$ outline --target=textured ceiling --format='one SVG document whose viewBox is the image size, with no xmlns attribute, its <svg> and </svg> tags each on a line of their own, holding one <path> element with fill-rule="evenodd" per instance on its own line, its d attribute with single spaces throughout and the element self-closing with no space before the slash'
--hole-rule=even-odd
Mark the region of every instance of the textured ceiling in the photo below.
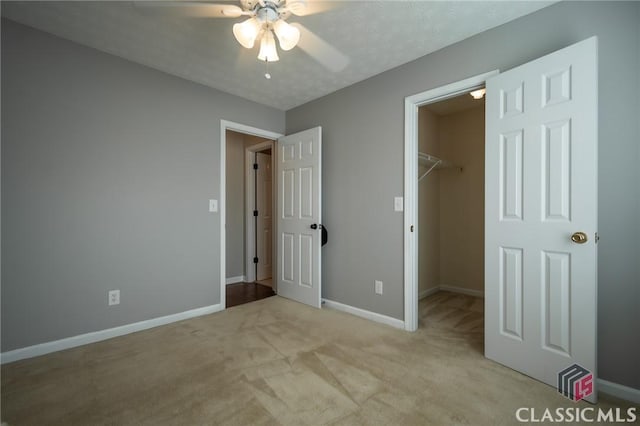
<svg viewBox="0 0 640 426">
<path fill-rule="evenodd" d="M 349 63 L 341 72 L 328 71 L 298 47 L 286 52 L 279 51 L 280 61 L 269 65 L 272 80 L 264 79 L 265 64 L 256 59 L 258 47 L 250 50 L 241 47 L 232 36 L 232 25 L 247 18 L 225 19 L 183 17 L 151 12 L 130 1 L 14 2 L 2 0 L 2 16 L 82 44 L 248 99 L 284 110 L 300 105 L 459 41 L 549 5 L 554 1 L 352 1 L 312 2 L 328 11 L 304 17 L 291 17 L 287 22 L 298 22 L 338 49 L 349 58 Z"/>
</svg>

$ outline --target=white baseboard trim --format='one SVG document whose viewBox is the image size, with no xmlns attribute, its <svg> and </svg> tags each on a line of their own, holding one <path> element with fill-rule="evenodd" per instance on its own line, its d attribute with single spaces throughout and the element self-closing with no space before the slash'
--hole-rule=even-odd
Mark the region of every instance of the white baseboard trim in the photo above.
<svg viewBox="0 0 640 426">
<path fill-rule="evenodd" d="M 326 299 L 322 299 L 324 306 L 330 308 L 351 314 L 365 319 L 384 324 L 400 329 L 404 330 L 404 321 L 394 318 L 355 307 L 337 302 Z"/>
<path fill-rule="evenodd" d="M 597 379 L 598 388 L 598 392 L 602 393 L 618 398 L 635 403 L 640 404 L 640 390 L 629 387 L 601 379 Z"/>
<path fill-rule="evenodd" d="M 425 298 L 434 294 L 440 290 L 440 287 L 434 287 L 420 292 L 419 296 L 419 300 L 421 300 Z"/>
<path fill-rule="evenodd" d="M 464 288 L 453 286 L 452 286 L 441 285 L 437 288 L 442 291 L 446 291 L 463 294 L 472 296 L 477 297 L 484 298 L 484 291 L 475 290 Z"/>
<path fill-rule="evenodd" d="M 226 278 L 226 285 L 234 284 L 237 283 L 241 282 L 245 282 L 245 276 L 243 275 L 241 276 L 230 277 Z"/>
<path fill-rule="evenodd" d="M 216 304 L 183 312 L 125 325 L 62 339 L 4 352 L 0 356 L 0 364 L 8 363 L 80 346 L 152 328 L 192 318 L 217 312 L 222 310 L 221 304 Z"/>
</svg>

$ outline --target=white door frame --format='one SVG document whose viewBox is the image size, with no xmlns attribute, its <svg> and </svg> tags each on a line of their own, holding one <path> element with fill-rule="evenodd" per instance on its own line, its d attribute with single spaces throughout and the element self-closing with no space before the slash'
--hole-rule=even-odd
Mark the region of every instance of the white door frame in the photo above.
<svg viewBox="0 0 640 426">
<path fill-rule="evenodd" d="M 253 209 L 249 208 L 254 204 L 256 188 L 253 176 L 255 172 L 253 168 L 255 153 L 262 151 L 268 148 L 271 150 L 271 157 L 272 171 L 274 170 L 275 146 L 275 141 L 266 141 L 261 143 L 247 147 L 245 150 L 245 207 L 245 227 L 246 231 L 245 254 L 246 261 L 245 266 L 245 275 L 247 282 L 252 282 L 256 280 L 256 273 L 253 258 L 256 252 L 256 235 L 255 218 L 253 215 Z M 272 202 L 272 219 L 274 217 L 273 213 L 275 203 Z M 272 247 L 272 253 L 277 253 Z M 272 228 L 276 225 L 272 222 Z M 275 235 L 272 230 L 272 235 Z M 273 177 L 272 184 L 274 184 Z"/>
<path fill-rule="evenodd" d="M 498 74 L 499 69 L 488 72 L 410 96 L 405 98 L 405 109 L 404 198 L 404 326 L 406 331 L 416 331 L 418 324 L 418 247 L 417 243 L 418 225 L 418 108 L 424 105 L 448 99 L 484 86 L 487 79 Z"/>
<path fill-rule="evenodd" d="M 220 305 L 222 310 L 226 309 L 226 131 L 229 130 L 241 133 L 265 138 L 275 140 L 283 136 L 282 134 L 246 125 L 225 120 L 220 120 L 220 187 L 219 189 L 220 199 L 219 205 L 220 247 Z"/>
</svg>

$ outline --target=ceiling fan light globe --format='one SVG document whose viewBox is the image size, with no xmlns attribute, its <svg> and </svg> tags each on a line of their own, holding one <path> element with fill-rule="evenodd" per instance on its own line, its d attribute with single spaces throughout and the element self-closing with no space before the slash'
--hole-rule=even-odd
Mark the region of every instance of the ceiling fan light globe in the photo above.
<svg viewBox="0 0 640 426">
<path fill-rule="evenodd" d="M 276 21 L 273 26 L 281 48 L 286 51 L 291 49 L 296 46 L 299 41 L 300 37 L 300 31 L 295 27 L 281 19 Z"/>
<path fill-rule="evenodd" d="M 274 62 L 279 60 L 275 43 L 275 40 L 272 32 L 270 30 L 265 32 L 261 40 L 260 49 L 258 56 L 258 60 L 269 62 Z"/>
<path fill-rule="evenodd" d="M 233 33 L 236 39 L 243 47 L 248 48 L 253 48 L 256 39 L 259 33 L 261 26 L 259 22 L 253 17 L 241 23 L 237 23 L 233 25 Z"/>
</svg>

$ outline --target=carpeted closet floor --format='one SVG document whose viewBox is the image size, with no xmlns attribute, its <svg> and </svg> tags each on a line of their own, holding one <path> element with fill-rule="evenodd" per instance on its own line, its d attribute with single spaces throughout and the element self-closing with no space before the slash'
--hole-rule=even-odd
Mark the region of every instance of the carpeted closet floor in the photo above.
<svg viewBox="0 0 640 426">
<path fill-rule="evenodd" d="M 11 425 L 203 425 L 218 424 L 241 425 L 357 425 L 366 424 L 389 425 L 503 425 L 516 423 L 514 411 L 521 406 L 543 408 L 589 406 L 582 402 L 577 405 L 561 396 L 552 388 L 483 358 L 482 353 L 482 300 L 442 292 L 421 301 L 421 329 L 415 333 L 408 333 L 329 309 L 317 310 L 276 296 L 232 308 L 222 312 L 129 335 L 94 344 L 2 366 L 1 419 Z M 601 399 L 601 406 L 608 407 L 621 403 Z"/>
</svg>

